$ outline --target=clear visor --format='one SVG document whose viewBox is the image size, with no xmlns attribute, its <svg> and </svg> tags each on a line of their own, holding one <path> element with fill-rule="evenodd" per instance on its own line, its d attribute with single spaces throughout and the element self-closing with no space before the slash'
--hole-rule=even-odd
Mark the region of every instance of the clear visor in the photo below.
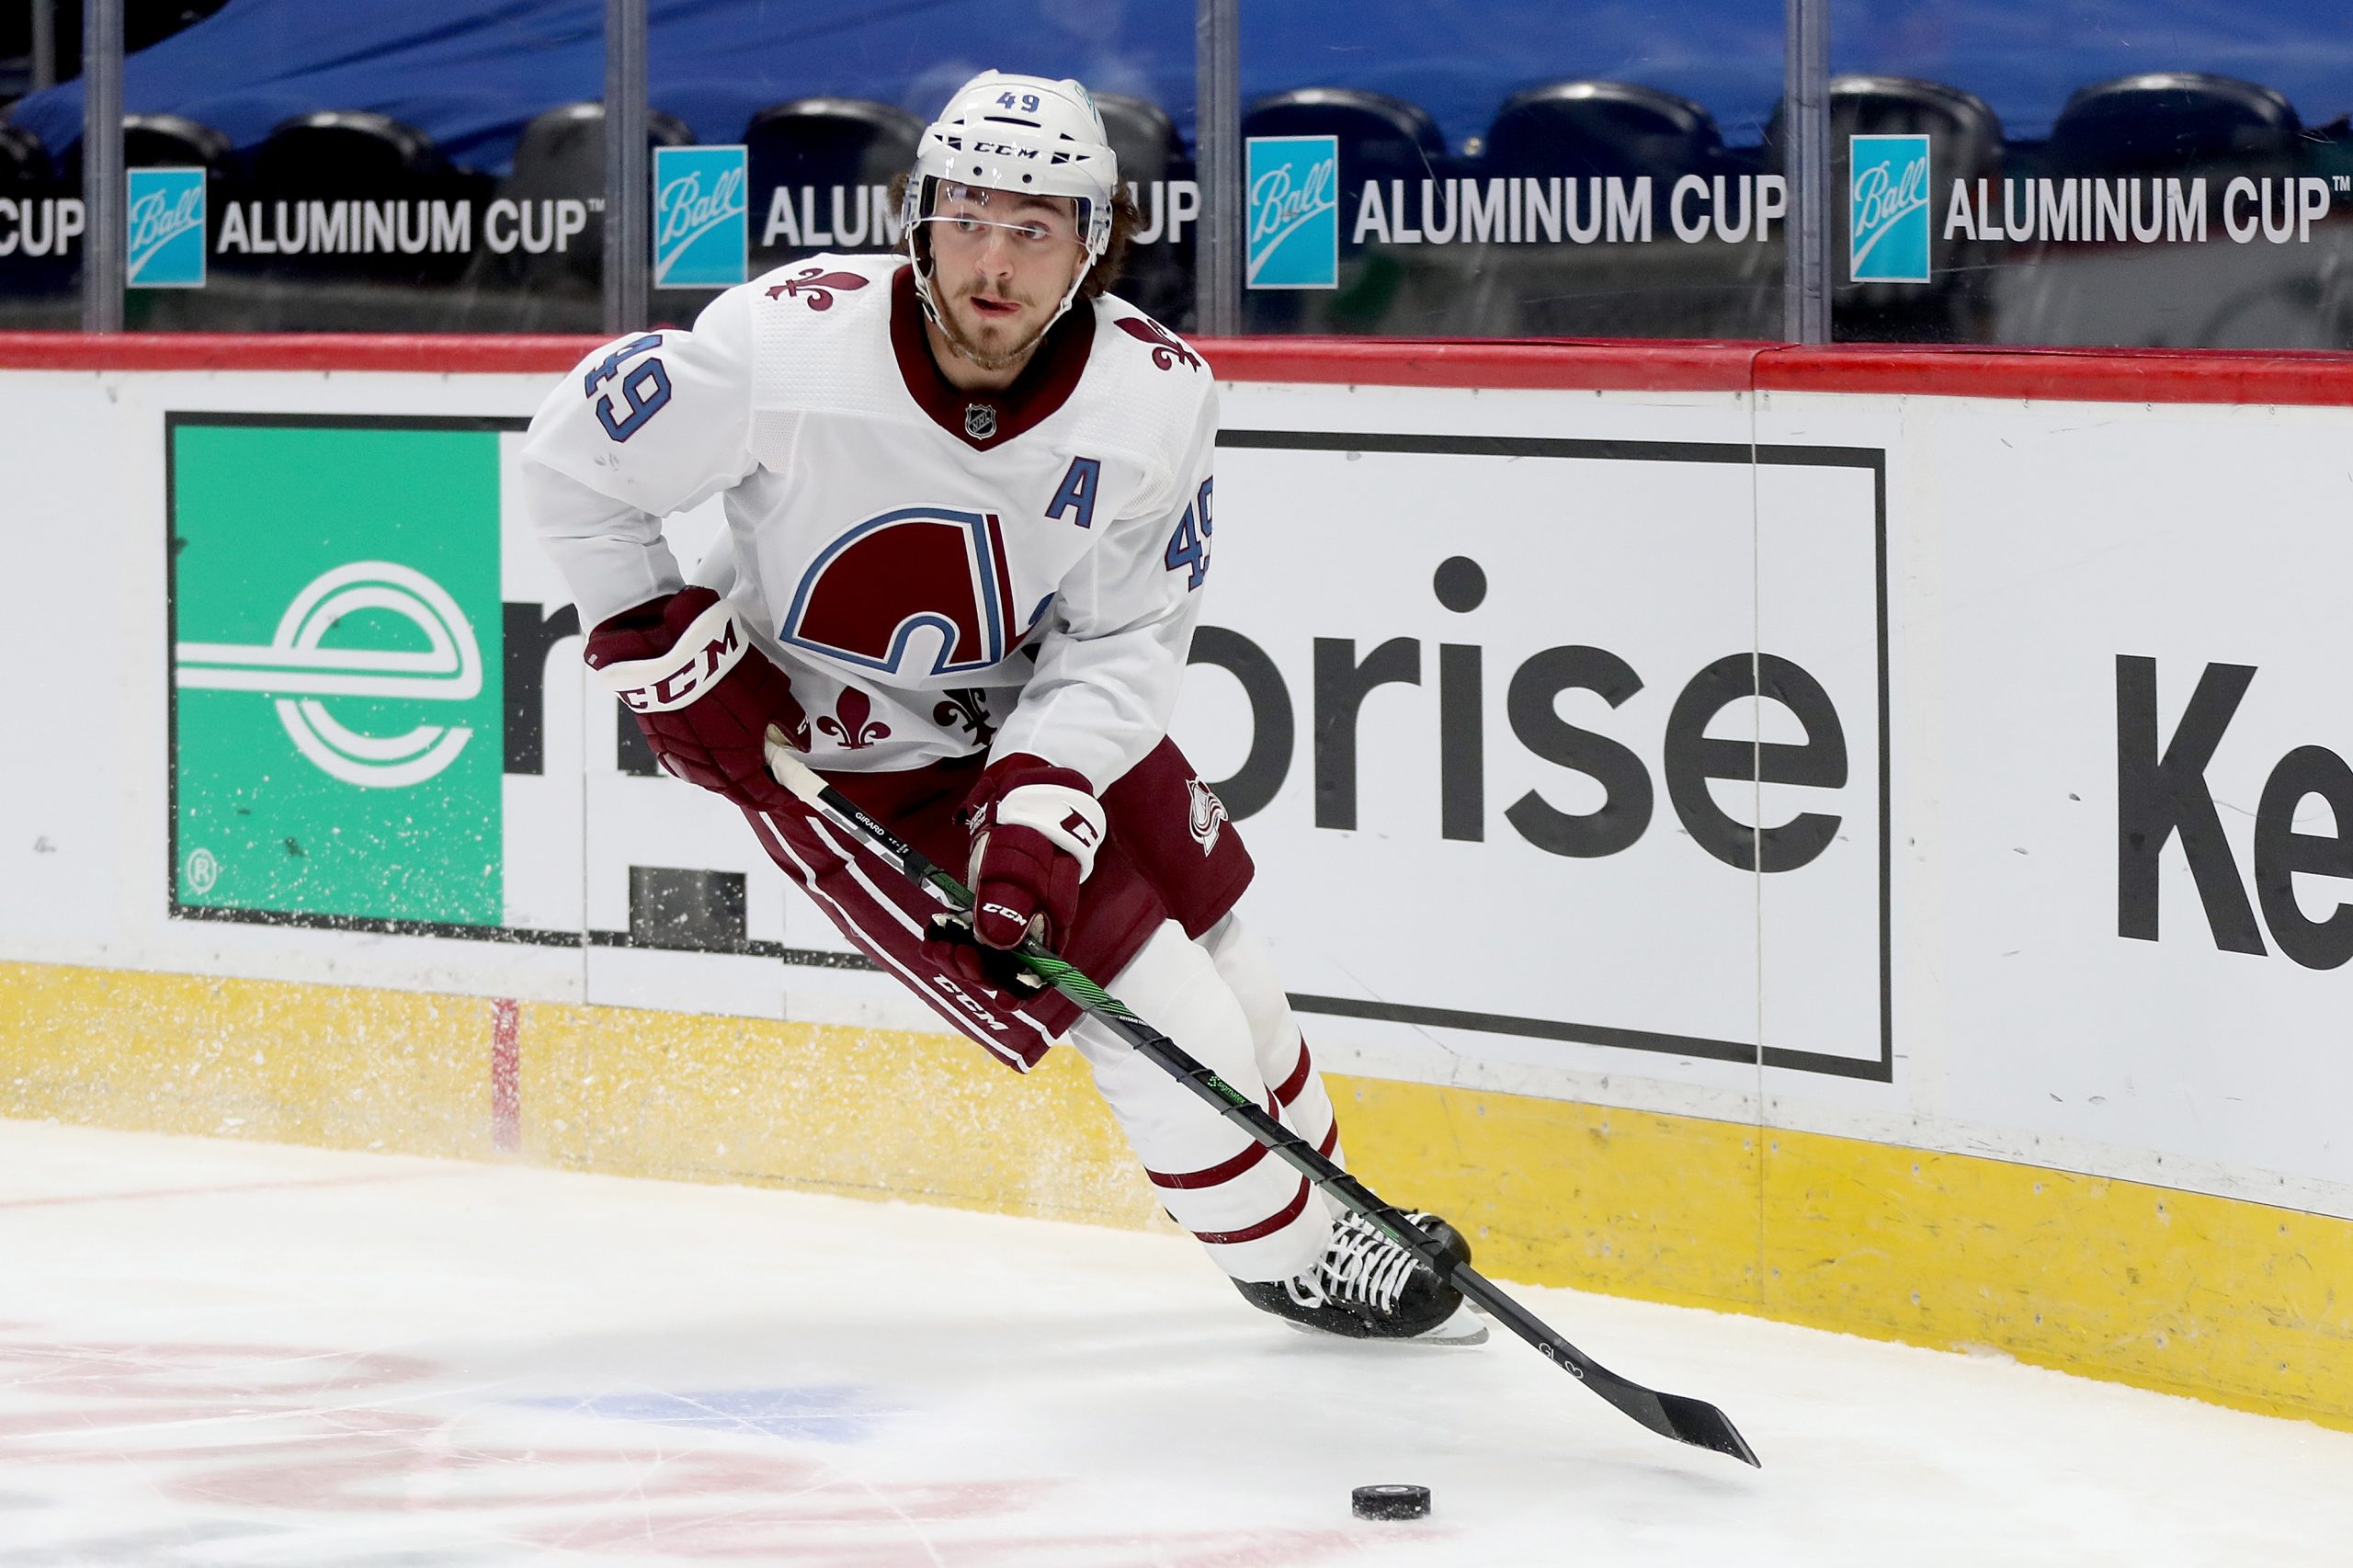
<svg viewBox="0 0 2353 1568">
<path fill-rule="evenodd" d="M 1059 199 L 1051 206 L 1041 205 L 1040 198 L 993 187 L 942 182 L 932 211 L 919 220 L 930 227 L 935 239 L 945 236 L 969 241 L 983 238 L 988 230 L 1001 230 L 1023 245 L 1043 246 L 1058 242 L 1080 244 L 1075 199 Z"/>
</svg>

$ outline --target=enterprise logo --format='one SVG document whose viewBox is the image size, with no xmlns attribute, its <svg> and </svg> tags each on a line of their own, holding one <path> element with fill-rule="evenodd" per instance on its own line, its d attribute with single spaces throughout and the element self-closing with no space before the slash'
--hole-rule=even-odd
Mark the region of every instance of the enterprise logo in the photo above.
<svg viewBox="0 0 2353 1568">
<path fill-rule="evenodd" d="M 404 699 L 430 702 L 469 700 L 483 688 L 482 661 L 477 634 L 452 597 L 432 579 L 397 563 L 362 561 L 332 569 L 306 585 L 287 608 L 268 645 L 181 642 L 176 647 L 176 682 L 181 688 L 246 691 L 271 696 L 280 722 L 301 753 L 327 774 L 346 783 L 367 788 L 403 788 L 425 782 L 449 767 L 472 738 L 472 727 L 420 723 L 400 734 L 381 736 L 359 733 L 335 718 L 324 699 Z M 421 631 L 427 645 L 422 652 L 323 646 L 325 636 L 345 618 L 369 611 L 390 612 Z"/>
</svg>

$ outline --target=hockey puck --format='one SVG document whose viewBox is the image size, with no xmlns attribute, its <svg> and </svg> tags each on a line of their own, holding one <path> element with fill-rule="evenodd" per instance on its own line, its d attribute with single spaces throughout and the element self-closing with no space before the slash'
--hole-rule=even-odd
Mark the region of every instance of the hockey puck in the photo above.
<svg viewBox="0 0 2353 1568">
<path fill-rule="evenodd" d="M 1351 1494 L 1352 1511 L 1357 1517 L 1381 1520 L 1422 1518 L 1428 1516 L 1431 1508 L 1431 1493 L 1428 1487 L 1411 1484 L 1372 1484 L 1354 1488 Z"/>
</svg>

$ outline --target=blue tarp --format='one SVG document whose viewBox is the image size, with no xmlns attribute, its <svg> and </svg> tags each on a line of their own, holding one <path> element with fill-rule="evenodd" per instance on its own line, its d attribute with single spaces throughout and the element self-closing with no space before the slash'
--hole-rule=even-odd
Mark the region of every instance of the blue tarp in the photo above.
<svg viewBox="0 0 2353 1568">
<path fill-rule="evenodd" d="M 249 147 L 284 117 L 322 108 L 374 109 L 419 127 L 462 165 L 503 173 L 520 127 L 549 106 L 602 96 L 602 0 L 400 0 L 399 4 L 330 6 L 316 0 L 232 0 L 221 12 L 126 62 L 124 99 L 129 111 L 186 113 Z M 957 83 L 986 65 L 1065 75 L 1161 103 L 1189 134 L 1194 89 L 1193 0 L 898 0 L 829 7 L 806 0 L 652 0 L 649 97 L 708 143 L 736 141 L 754 109 L 819 92 L 883 99 L 928 118 Z M 1455 146 L 1483 131 L 1500 100 L 1521 86 L 1577 77 L 1631 80 L 1678 92 L 1709 107 L 1733 143 L 1755 142 L 1781 89 L 1782 0 L 1352 0 L 1340 11 L 1299 0 L 1255 0 L 1243 7 L 1245 97 L 1305 85 L 1373 87 L 1423 105 Z M 1833 69 L 1927 76 L 1985 97 L 2013 136 L 2040 136 L 2074 87 L 2139 70 L 2203 70 L 2245 77 L 2285 91 L 2310 124 L 2353 109 L 2353 35 L 2343 0 L 1833 0 Z M 71 83 L 17 104 L 9 116 L 61 153 L 80 135 L 81 87 Z"/>
</svg>

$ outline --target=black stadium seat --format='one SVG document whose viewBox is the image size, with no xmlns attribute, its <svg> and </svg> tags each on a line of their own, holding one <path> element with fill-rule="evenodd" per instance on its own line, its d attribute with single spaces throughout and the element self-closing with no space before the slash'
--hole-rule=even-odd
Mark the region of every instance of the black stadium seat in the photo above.
<svg viewBox="0 0 2353 1568">
<path fill-rule="evenodd" d="M 2268 87 L 2223 76 L 2188 73 L 2156 73 L 2123 77 L 2083 88 L 2072 96 L 2055 121 L 2044 155 L 2053 175 L 2114 176 L 2221 170 L 2259 176 L 2290 172 L 2296 157 L 2301 129 L 2296 112 L 2284 95 Z"/>
<path fill-rule="evenodd" d="M 1338 139 L 1343 187 L 1369 177 L 1437 177 L 1446 173 L 1449 157 L 1444 139 L 1430 116 L 1417 106 L 1381 93 L 1347 88 L 1302 88 L 1268 96 L 1251 104 L 1242 118 L 1244 138 L 1332 134 Z"/>
<path fill-rule="evenodd" d="M 1398 263 L 1353 240 L 1354 221 L 1369 181 L 1405 180 L 1408 196 L 1418 193 L 1421 180 L 1444 178 L 1454 173 L 1454 162 L 1433 119 L 1419 107 L 1387 95 L 1360 89 L 1309 87 L 1271 95 L 1251 103 L 1242 117 L 1243 138 L 1330 135 L 1336 139 L 1338 160 L 1339 289 L 1311 300 L 1306 290 L 1244 290 L 1243 313 L 1246 330 L 1382 330 L 1399 281 Z"/>
<path fill-rule="evenodd" d="M 46 255 L 28 256 L 22 244 L 12 244 L 7 254 L 0 256 L 0 323 L 8 325 L 71 325 L 72 318 L 63 316 L 21 316 L 6 308 L 17 301 L 41 301 L 43 306 L 70 305 L 79 272 L 80 248 L 68 251 L 54 245 L 55 208 L 51 206 L 38 226 Z M 79 196 L 78 186 L 59 170 L 38 136 L 31 131 L 0 121 L 0 198 L 15 203 L 40 203 Z"/>
<path fill-rule="evenodd" d="M 1189 319 L 1194 301 L 1194 261 L 1199 223 L 1198 210 L 1187 222 L 1177 244 L 1166 240 L 1173 182 L 1194 179 L 1196 172 L 1173 119 L 1154 103 L 1124 95 L 1097 94 L 1095 100 L 1118 162 L 1121 181 L 1134 189 L 1147 228 L 1157 221 L 1154 242 L 1130 247 L 1117 293 L 1164 323 L 1179 327 Z M 1154 184 L 1161 186 L 1155 202 Z"/>
<path fill-rule="evenodd" d="M 37 135 L 29 131 L 0 121 L 0 190 L 43 184 L 52 178 L 53 167 L 50 156 Z"/>
<path fill-rule="evenodd" d="M 1843 191 L 1847 158 L 1847 137 L 1858 134 L 1929 133 L 1934 139 L 1934 167 L 1939 183 L 1947 173 L 1961 178 L 1998 173 L 2002 165 L 2003 127 L 1992 108 L 1974 95 L 1938 83 L 1898 75 L 1850 74 L 1834 78 L 1829 85 L 1831 149 L 1836 174 L 1833 189 Z M 1783 168 L 1783 105 L 1776 104 L 1766 132 L 1765 166 L 1776 173 Z"/>
<path fill-rule="evenodd" d="M 1992 108 L 1975 95 L 1938 83 L 1900 76 L 1858 74 L 1836 77 L 1829 86 L 1833 135 L 1927 133 L 1936 137 L 1939 161 L 1957 173 L 1979 173 L 1999 168 L 2003 127 Z"/>
<path fill-rule="evenodd" d="M 1699 103 L 1640 85 L 1604 81 L 1559 82 L 1517 94 L 1504 103 L 1489 127 L 1479 173 L 1488 176 L 1651 179 L 1654 231 L 1665 231 L 1671 190 L 1681 176 L 1724 172 L 1722 138 L 1711 116 Z"/>
<path fill-rule="evenodd" d="M 1141 185 L 1170 177 L 1170 171 L 1187 161 L 1183 140 L 1172 118 L 1158 106 L 1142 98 L 1108 93 L 1095 95 L 1095 102 L 1104 122 L 1107 139 L 1115 152 L 1122 181 Z"/>
<path fill-rule="evenodd" d="M 255 173 L 273 189 L 307 196 L 362 192 L 378 199 L 409 194 L 417 184 L 438 177 L 448 167 L 438 147 L 426 132 L 381 114 L 363 111 L 324 111 L 297 116 L 274 127 L 255 155 Z"/>
<path fill-rule="evenodd" d="M 538 114 L 526 125 L 516 144 L 509 173 L 498 185 L 496 197 L 520 204 L 575 200 L 597 211 L 606 197 L 606 119 L 602 102 L 590 100 L 562 105 Z M 567 237 L 564 250 L 527 251 L 519 243 L 505 253 L 494 252 L 478 236 L 471 281 L 587 293 L 600 290 L 604 222 L 593 216 L 584 232 Z M 648 115 L 649 144 L 654 147 L 688 145 L 695 140 L 689 129 L 674 116 L 656 110 Z M 534 216 L 534 239 L 546 230 L 545 221 Z"/>
<path fill-rule="evenodd" d="M 1997 248 L 1994 243 L 1940 236 L 1951 181 L 1988 179 L 1998 190 L 2004 165 L 2004 131 L 1996 114 L 1978 97 L 1945 85 L 1914 78 L 1862 74 L 1836 78 L 1831 85 L 1833 310 L 1841 335 L 1850 340 L 1975 341 L 1991 332 L 1990 288 Z M 1850 209 L 1847 197 L 1851 163 L 1848 137 L 1858 134 L 1927 134 L 1932 140 L 1930 209 L 1935 265 L 1929 285 L 1847 282 Z"/>
<path fill-rule="evenodd" d="M 889 248 L 889 231 L 870 187 L 888 185 L 894 176 L 912 169 L 925 121 L 891 104 L 858 98 L 815 97 L 772 105 L 755 113 L 743 133 L 747 153 L 752 274 L 820 250 L 872 251 Z M 777 188 L 787 188 L 794 217 L 789 236 L 780 227 L 772 244 L 763 244 Z M 837 190 L 842 225 L 835 226 Z"/>
<path fill-rule="evenodd" d="M 1830 239 L 1834 335 L 1845 341 L 1975 341 L 1986 332 L 1995 244 L 1939 237 L 1932 243 L 1933 276 L 1930 283 L 1855 283 L 1848 280 L 1850 137 L 1858 135 L 1927 134 L 1931 139 L 1930 218 L 1939 236 L 1951 181 L 1993 180 L 1997 203 L 2005 160 L 2003 126 L 1991 108 L 1973 94 L 1925 79 L 1864 74 L 1835 77 L 1829 85 Z M 1779 175 L 1785 167 L 1784 106 L 1777 102 L 1766 131 L 1763 167 Z"/>
<path fill-rule="evenodd" d="M 217 174 L 232 167 L 233 149 L 226 134 L 187 117 L 174 114 L 126 115 L 123 123 L 123 154 L 126 167 L 201 167 Z"/>
<path fill-rule="evenodd" d="M 404 210 L 415 223 L 426 210 L 415 203 L 468 201 L 485 194 L 486 179 L 453 170 L 430 137 L 415 128 L 375 112 L 337 110 L 300 115 L 275 127 L 251 155 L 247 195 L 260 203 L 262 222 L 271 222 L 278 201 L 364 204 L 387 200 L 409 204 Z M 277 278 L 432 283 L 447 281 L 462 272 L 472 253 L 362 251 L 357 247 L 344 254 L 324 254 L 313 247 L 296 255 L 265 257 L 244 267 Z"/>
<path fill-rule="evenodd" d="M 1507 176 L 1652 176 L 1669 185 L 1683 174 L 1710 171 L 1723 147 L 1714 119 L 1701 106 L 1672 94 L 1636 85 L 1607 81 L 1561 82 L 1518 93 L 1505 102 L 1492 122 L 1484 142 L 1483 173 Z"/>
</svg>

